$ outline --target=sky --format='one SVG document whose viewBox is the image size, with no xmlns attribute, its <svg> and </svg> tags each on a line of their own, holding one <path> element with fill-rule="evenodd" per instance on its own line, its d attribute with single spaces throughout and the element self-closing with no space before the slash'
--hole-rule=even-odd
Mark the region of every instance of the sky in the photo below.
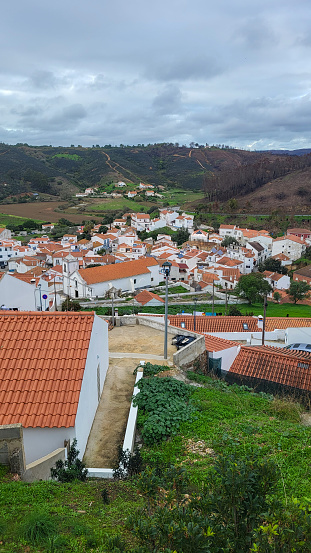
<svg viewBox="0 0 311 553">
<path fill-rule="evenodd" d="M 153 2 L 142 0 L 89 0 L 83 3 L 71 0 L 54 0 L 50 2 L 39 0 L 12 0 L 1 5 L 0 110 L 0 141 L 7 144 L 26 143 L 31 145 L 76 146 L 135 144 L 170 142 L 188 145 L 192 142 L 203 144 L 221 144 L 253 150 L 311 148 L 311 0 L 157 0 Z"/>
</svg>

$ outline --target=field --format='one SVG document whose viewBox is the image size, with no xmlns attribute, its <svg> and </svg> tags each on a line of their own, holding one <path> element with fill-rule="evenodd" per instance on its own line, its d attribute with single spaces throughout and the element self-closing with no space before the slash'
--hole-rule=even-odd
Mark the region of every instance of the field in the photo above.
<svg viewBox="0 0 311 553">
<path fill-rule="evenodd" d="M 69 218 L 74 223 L 81 224 L 82 219 L 92 219 L 91 216 L 76 213 L 74 209 L 70 214 L 70 218 L 68 211 L 64 209 L 65 203 L 60 201 L 50 202 L 36 202 L 16 204 L 0 204 L 0 214 L 4 214 L 9 215 L 36 220 L 44 222 L 56 222 L 61 218 Z M 55 211 L 56 207 L 59 211 Z"/>
</svg>

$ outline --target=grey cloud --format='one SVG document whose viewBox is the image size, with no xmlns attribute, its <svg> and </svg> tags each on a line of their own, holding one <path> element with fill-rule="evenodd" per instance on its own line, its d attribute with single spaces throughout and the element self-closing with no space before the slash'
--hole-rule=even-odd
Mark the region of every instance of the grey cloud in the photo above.
<svg viewBox="0 0 311 553">
<path fill-rule="evenodd" d="M 173 114 L 179 112 L 181 107 L 181 100 L 182 96 L 180 90 L 177 86 L 173 85 L 169 85 L 155 97 L 152 103 L 152 106 L 156 112 L 156 113 L 161 114 Z"/>
<path fill-rule="evenodd" d="M 170 61 L 166 60 L 160 63 L 150 64 L 149 68 L 145 71 L 145 76 L 162 81 L 183 80 L 188 80 L 209 79 L 223 72 L 224 70 L 216 59 L 211 57 L 193 54 L 192 57 L 185 58 L 181 55 Z"/>
</svg>

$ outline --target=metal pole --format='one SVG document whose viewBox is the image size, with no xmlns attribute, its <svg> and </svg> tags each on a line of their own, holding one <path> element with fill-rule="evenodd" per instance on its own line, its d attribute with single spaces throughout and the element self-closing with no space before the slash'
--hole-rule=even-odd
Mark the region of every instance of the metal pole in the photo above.
<svg viewBox="0 0 311 553">
<path fill-rule="evenodd" d="M 55 306 L 55 311 L 57 311 L 57 298 L 56 293 L 55 278 L 56 278 L 54 275 L 54 290 Z"/>
<path fill-rule="evenodd" d="M 40 300 L 40 309 L 42 312 L 42 303 L 41 288 L 41 284 L 38 285 L 39 290 Z"/>
<path fill-rule="evenodd" d="M 196 308 L 197 298 L 194 298 L 194 333 L 196 330 Z"/>
<path fill-rule="evenodd" d="M 112 292 L 112 324 L 114 327 L 114 292 Z"/>
<path fill-rule="evenodd" d="M 265 329 L 266 317 L 267 299 L 267 295 L 265 295 L 264 298 L 264 312 L 263 321 L 262 338 L 262 345 L 264 345 L 265 337 Z"/>
<path fill-rule="evenodd" d="M 168 270 L 165 271 L 166 279 L 166 284 L 165 303 L 165 327 L 164 346 L 164 358 L 166 361 L 167 357 L 167 340 L 168 320 L 168 274 L 169 274 Z"/>
<path fill-rule="evenodd" d="M 213 279 L 213 286 L 212 295 L 213 293 L 212 298 L 212 313 L 214 316 L 214 277 Z"/>
<path fill-rule="evenodd" d="M 225 315 L 227 315 L 227 283 L 225 283 Z"/>
</svg>

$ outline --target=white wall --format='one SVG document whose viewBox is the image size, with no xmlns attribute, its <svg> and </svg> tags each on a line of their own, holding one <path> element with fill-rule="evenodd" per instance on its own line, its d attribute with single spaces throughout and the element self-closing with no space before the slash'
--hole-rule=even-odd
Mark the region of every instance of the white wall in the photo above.
<svg viewBox="0 0 311 553">
<path fill-rule="evenodd" d="M 64 447 L 64 440 L 72 440 L 75 436 L 75 432 L 73 427 L 67 428 L 62 427 L 60 428 L 23 428 L 24 448 L 25 451 L 26 465 L 44 456 L 49 454 L 56 449 Z"/>
<path fill-rule="evenodd" d="M 306 343 L 311 344 L 311 327 L 304 327 L 302 328 L 288 328 L 285 333 L 285 345 L 288 345 L 296 343 Z"/>
<path fill-rule="evenodd" d="M 102 392 L 109 364 L 108 341 L 108 323 L 95 314 L 94 321 L 85 368 L 81 389 L 78 408 L 75 423 L 75 431 L 81 458 L 83 456 L 98 404 L 97 371 L 98 363 L 100 366 L 100 395 Z"/>
<path fill-rule="evenodd" d="M 0 305 L 4 305 L 11 308 L 18 308 L 19 310 L 32 311 L 36 311 L 35 292 L 35 286 L 18 279 L 9 274 L 4 274 L 0 282 Z"/>
<path fill-rule="evenodd" d="M 222 359 L 221 364 L 221 373 L 224 375 L 228 372 L 233 362 L 238 354 L 240 350 L 240 346 L 234 346 L 220 351 L 209 353 L 209 356 L 214 359 L 218 359 L 220 358 Z"/>
</svg>

